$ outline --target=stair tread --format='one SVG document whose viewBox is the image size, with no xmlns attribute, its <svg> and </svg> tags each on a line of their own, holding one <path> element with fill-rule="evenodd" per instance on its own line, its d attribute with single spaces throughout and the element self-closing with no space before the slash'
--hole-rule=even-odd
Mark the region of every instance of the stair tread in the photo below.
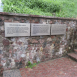
<svg viewBox="0 0 77 77">
<path fill-rule="evenodd" d="M 77 54 L 75 53 L 68 53 L 68 56 L 72 57 L 76 59 L 77 59 Z"/>
</svg>

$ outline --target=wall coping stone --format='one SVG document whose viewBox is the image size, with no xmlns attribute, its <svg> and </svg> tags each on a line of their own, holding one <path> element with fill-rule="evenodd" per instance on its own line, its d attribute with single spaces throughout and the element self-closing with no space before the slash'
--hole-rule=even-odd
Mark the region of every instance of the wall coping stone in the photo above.
<svg viewBox="0 0 77 77">
<path fill-rule="evenodd" d="M 75 20 L 76 22 L 77 18 L 66 18 L 60 17 L 50 16 L 46 16 L 36 15 L 24 14 L 13 13 L 1 12 L 0 11 L 0 15 L 4 15 L 11 16 L 19 16 L 23 17 L 23 16 L 27 17 L 38 18 L 43 18 L 52 19 L 56 19 L 61 20 L 59 19 L 64 20 Z"/>
</svg>

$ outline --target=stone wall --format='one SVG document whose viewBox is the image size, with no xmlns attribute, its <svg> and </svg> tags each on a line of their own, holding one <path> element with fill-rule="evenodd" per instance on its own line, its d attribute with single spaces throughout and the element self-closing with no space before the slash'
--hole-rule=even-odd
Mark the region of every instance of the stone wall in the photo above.
<svg viewBox="0 0 77 77">
<path fill-rule="evenodd" d="M 60 57 L 61 57 L 67 53 L 71 51 L 72 51 L 73 45 L 73 40 L 74 30 L 77 26 L 77 21 L 76 19 L 64 18 L 49 17 L 43 16 L 27 15 L 17 14 L 3 13 L 4 12 L 0 13 L 0 65 L 2 65 L 4 69 L 4 70 L 14 68 L 20 68 L 26 65 L 29 60 L 32 63 L 45 61 Z M 6 38 L 5 35 L 4 22 L 21 23 L 39 23 L 44 24 L 42 23 L 51 24 L 65 24 L 67 25 L 66 30 L 66 34 L 64 35 L 53 35 L 45 36 L 25 37 L 12 37 Z"/>
</svg>

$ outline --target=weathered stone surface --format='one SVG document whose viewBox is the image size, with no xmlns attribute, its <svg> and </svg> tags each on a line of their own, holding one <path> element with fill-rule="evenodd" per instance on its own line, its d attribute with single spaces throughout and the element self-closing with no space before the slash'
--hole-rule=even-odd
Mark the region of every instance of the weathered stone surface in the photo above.
<svg viewBox="0 0 77 77">
<path fill-rule="evenodd" d="M 3 41 L 3 45 L 5 46 L 9 45 L 9 40 L 5 39 Z"/>
<path fill-rule="evenodd" d="M 2 65 L 0 63 L 0 76 L 3 76 L 3 70 L 4 70 Z"/>
<path fill-rule="evenodd" d="M 18 17 L 14 17 L 13 20 L 15 21 L 19 21 L 21 19 Z"/>
<path fill-rule="evenodd" d="M 3 39 L 3 38 L 0 34 L 0 43 L 2 43 Z"/>
<path fill-rule="evenodd" d="M 63 20 L 56 18 L 47 18 L 43 17 L 45 18 L 40 17 L 42 18 L 38 17 L 40 18 L 36 17 L 26 17 L 25 15 L 25 18 L 23 14 L 23 16 L 17 16 L 19 15 L 15 16 L 17 15 L 13 16 L 3 15 L 4 16 L 0 16 L 1 20 L 1 25 L 3 26 L 0 26 L 0 40 L 1 38 L 0 42 L 1 40 L 0 45 L 0 63 L 4 64 L 3 65 L 3 68 L 6 69 L 16 68 L 20 68 L 26 65 L 29 60 L 31 63 L 40 61 L 44 61 L 54 58 L 60 57 L 70 49 L 68 48 L 69 46 L 72 47 L 73 41 L 73 36 L 74 36 L 76 35 L 72 35 L 77 33 L 74 32 L 73 34 L 74 29 L 77 29 L 74 27 L 77 27 L 77 23 L 75 19 L 75 21 L 71 20 L 70 21 L 65 19 L 61 19 Z M 4 21 L 8 22 L 19 23 L 21 22 L 24 23 L 22 22 L 27 23 L 34 23 L 49 24 L 64 24 L 68 25 L 66 27 L 66 34 L 62 35 L 55 35 L 49 36 L 51 35 L 45 36 L 40 36 L 36 37 L 38 36 L 30 37 L 32 36 L 28 37 L 13 37 L 5 38 L 4 23 L 3 23 Z"/>
<path fill-rule="evenodd" d="M 1 33 L 2 37 L 5 37 L 5 33 L 3 32 Z"/>
<path fill-rule="evenodd" d="M 2 18 L 0 18 L 0 23 L 2 20 Z"/>
<path fill-rule="evenodd" d="M 4 26 L 2 26 L 4 25 L 0 26 L 0 29 L 3 33 L 4 29 Z"/>
<path fill-rule="evenodd" d="M 0 18 L 2 20 L 4 20 L 4 17 L 2 15 Z"/>
<path fill-rule="evenodd" d="M 3 45 L 3 43 L 0 43 L 0 47 L 4 46 Z"/>
<path fill-rule="evenodd" d="M 4 24 L 3 21 L 0 21 L 0 26 L 2 26 Z"/>
<path fill-rule="evenodd" d="M 21 23 L 18 21 L 13 21 L 13 23 Z"/>
<path fill-rule="evenodd" d="M 21 19 L 20 22 L 23 23 L 25 22 L 25 19 Z"/>
<path fill-rule="evenodd" d="M 12 19 L 7 19 L 9 20 L 4 20 L 4 22 L 12 22 Z"/>
</svg>

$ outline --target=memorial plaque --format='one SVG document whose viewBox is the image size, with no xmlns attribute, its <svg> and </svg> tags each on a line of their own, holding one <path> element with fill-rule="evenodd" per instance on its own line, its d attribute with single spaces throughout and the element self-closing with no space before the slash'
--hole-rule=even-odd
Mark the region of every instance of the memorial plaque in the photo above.
<svg viewBox="0 0 77 77">
<path fill-rule="evenodd" d="M 50 24 L 31 24 L 31 36 L 35 36 L 46 35 L 50 35 Z"/>
<path fill-rule="evenodd" d="M 30 23 L 9 23 L 5 22 L 4 25 L 5 23 L 5 37 L 9 37 L 20 36 L 30 36 Z"/>
<path fill-rule="evenodd" d="M 51 27 L 51 35 L 58 35 L 65 34 L 66 30 L 66 25 L 64 24 L 52 24 Z"/>
</svg>

